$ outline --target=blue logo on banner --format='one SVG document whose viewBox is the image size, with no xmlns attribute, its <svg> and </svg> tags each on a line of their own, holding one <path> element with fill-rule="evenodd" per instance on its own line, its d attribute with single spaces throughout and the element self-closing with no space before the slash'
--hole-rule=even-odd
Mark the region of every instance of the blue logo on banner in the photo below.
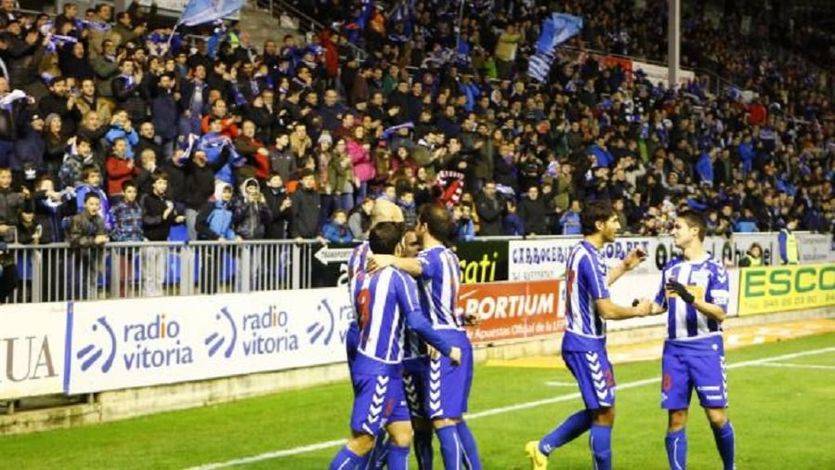
<svg viewBox="0 0 835 470">
<path fill-rule="evenodd" d="M 227 346 L 224 352 L 224 357 L 228 358 L 232 356 L 237 339 L 237 328 L 234 321 L 229 313 L 227 308 L 225 306 L 216 316 L 216 321 L 225 318 L 229 326 L 229 330 L 228 343 L 227 340 L 227 336 L 221 334 L 217 332 L 213 333 L 204 340 L 204 344 L 209 347 L 208 353 L 212 358 L 223 345 L 226 341 Z"/>
<path fill-rule="evenodd" d="M 106 374 L 110 369 L 113 363 L 116 353 L 116 338 L 113 330 L 107 322 L 104 316 L 98 318 L 96 322 L 91 327 L 94 332 L 101 326 L 108 336 L 110 341 L 109 352 L 106 359 L 102 364 L 101 371 Z M 94 343 L 86 346 L 77 352 L 76 358 L 83 361 L 81 365 L 81 370 L 86 371 L 92 366 L 102 357 L 104 351 L 103 347 L 99 347 Z"/>
<path fill-rule="evenodd" d="M 323 339 L 323 344 L 328 345 L 332 338 L 335 326 L 335 315 L 327 299 L 322 299 L 317 309 L 320 314 L 324 311 L 325 315 L 323 321 L 317 321 L 310 325 L 307 329 L 310 344 L 315 344 L 323 334 L 327 331 Z"/>
</svg>

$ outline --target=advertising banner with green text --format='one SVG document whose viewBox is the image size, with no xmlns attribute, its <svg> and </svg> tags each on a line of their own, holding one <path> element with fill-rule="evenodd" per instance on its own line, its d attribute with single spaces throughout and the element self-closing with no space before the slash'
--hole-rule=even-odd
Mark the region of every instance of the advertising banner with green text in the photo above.
<svg viewBox="0 0 835 470">
<path fill-rule="evenodd" d="M 816 308 L 835 305 L 835 264 L 829 264 L 782 266 L 778 267 L 750 268 L 740 270 L 739 316 L 777 312 L 791 310 Z"/>
</svg>

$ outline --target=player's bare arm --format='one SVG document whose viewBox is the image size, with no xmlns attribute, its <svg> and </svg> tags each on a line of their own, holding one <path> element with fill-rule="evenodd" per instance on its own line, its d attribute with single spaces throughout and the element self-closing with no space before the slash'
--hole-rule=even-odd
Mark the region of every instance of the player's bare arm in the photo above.
<svg viewBox="0 0 835 470">
<path fill-rule="evenodd" d="M 367 273 L 374 273 L 388 266 L 393 266 L 415 277 L 420 276 L 423 272 L 421 264 L 417 258 L 404 258 L 391 255 L 370 255 L 367 267 Z"/>
<path fill-rule="evenodd" d="M 611 286 L 615 282 L 624 274 L 632 270 L 638 266 L 645 260 L 647 256 L 646 252 L 639 248 L 631 250 L 621 263 L 611 269 L 610 270 L 607 276 L 607 286 Z"/>
<path fill-rule="evenodd" d="M 635 306 L 629 307 L 625 307 L 615 304 L 609 297 L 595 301 L 596 306 L 604 319 L 610 320 L 619 320 L 637 317 L 649 316 L 653 314 L 652 303 L 649 299 L 641 299 Z"/>
</svg>

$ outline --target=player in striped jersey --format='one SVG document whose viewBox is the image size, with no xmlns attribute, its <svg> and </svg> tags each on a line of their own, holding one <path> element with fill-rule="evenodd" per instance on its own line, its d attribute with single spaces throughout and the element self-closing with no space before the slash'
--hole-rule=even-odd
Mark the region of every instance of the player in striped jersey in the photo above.
<svg viewBox="0 0 835 470">
<path fill-rule="evenodd" d="M 465 464 L 472 470 L 482 469 L 475 440 L 463 417 L 468 407 L 468 399 L 473 377 L 472 347 L 463 326 L 463 319 L 456 314 L 460 276 L 460 266 L 458 258 L 452 250 L 446 247 L 455 227 L 451 215 L 442 205 L 423 205 L 420 210 L 416 231 L 424 247 L 417 258 L 399 258 L 375 255 L 370 258 L 369 272 L 393 264 L 416 277 L 419 281 L 422 307 L 434 330 L 453 345 L 462 347 L 462 362 L 460 367 L 454 367 L 447 359 L 431 355 L 429 360 L 425 362 L 424 391 L 425 395 L 424 410 L 430 418 L 441 445 L 441 452 L 446 469 L 460 469 Z"/>
<path fill-rule="evenodd" d="M 713 260 L 703 247 L 706 225 L 702 216 L 692 212 L 685 212 L 676 218 L 672 232 L 676 247 L 682 250 L 684 256 L 670 262 L 663 270 L 660 288 L 653 307 L 654 312 L 667 312 L 668 337 L 664 345 L 662 361 L 662 408 L 667 409 L 669 415 L 666 445 L 670 469 L 686 469 L 687 439 L 685 431 L 692 389 L 695 388 L 713 431 L 717 447 L 726 470 L 734 469 L 734 430 L 727 416 L 728 396 L 721 323 L 725 318 L 729 299 L 728 276 L 721 264 Z"/>
<path fill-rule="evenodd" d="M 566 329 L 562 344 L 562 358 L 577 380 L 586 409 L 574 414 L 539 441 L 527 442 L 525 449 L 535 470 L 547 469 L 548 455 L 554 450 L 590 430 L 590 444 L 596 469 L 611 469 L 611 431 L 614 421 L 614 376 L 605 348 L 605 320 L 616 320 L 649 315 L 652 309 L 652 301 L 645 299 L 630 307 L 617 306 L 609 297 L 608 287 L 624 274 L 642 262 L 646 255 L 639 250 L 634 250 L 627 255 L 622 263 L 610 270 L 602 262 L 599 251 L 606 244 L 614 241 L 620 225 L 609 201 L 595 201 L 588 203 L 581 214 L 581 223 L 584 239 L 571 249 L 566 266 Z"/>
<path fill-rule="evenodd" d="M 371 252 L 368 241 L 364 241 L 353 250 L 348 262 L 348 287 L 350 299 L 356 316 L 358 314 L 353 295 L 356 285 L 361 282 L 366 274 L 366 268 L 368 257 Z M 370 229 L 382 222 L 392 222 L 402 224 L 404 220 L 402 211 L 397 205 L 383 199 L 379 199 L 374 202 L 371 214 Z M 349 324 L 346 334 L 346 349 L 349 371 L 353 370 L 353 364 L 356 357 L 359 338 L 358 318 L 355 317 Z M 373 451 L 366 455 L 367 461 L 361 463 L 358 467 L 362 469 L 371 468 L 376 468 L 385 462 L 386 442 L 383 434 L 376 437 Z M 420 441 L 416 435 L 415 444 L 417 448 Z M 409 347 L 405 352 L 408 358 Z M 431 451 L 431 438 L 430 440 L 430 453 Z"/>
<path fill-rule="evenodd" d="M 364 276 L 355 287 L 353 298 L 360 316 L 357 349 L 351 372 L 355 396 L 351 420 L 352 436 L 331 462 L 330 468 L 339 470 L 356 469 L 373 447 L 376 436 L 384 427 L 390 436 L 386 465 L 390 470 L 407 469 L 409 448 L 412 433 L 409 414 L 405 401 L 402 378 L 402 363 L 405 331 L 407 325 L 445 356 L 451 364 L 459 364 L 462 358 L 462 351 L 435 331 L 421 312 L 416 283 L 412 278 L 394 267 L 388 267 Z M 372 251 L 385 254 L 393 254 L 401 238 L 401 232 L 396 223 L 385 222 L 377 224 L 370 232 L 369 246 Z"/>
<path fill-rule="evenodd" d="M 349 295 L 352 295 L 356 283 L 360 281 L 365 274 L 367 261 L 370 250 L 368 240 L 354 248 L 348 262 Z M 376 201 L 371 216 L 371 229 L 378 223 L 385 222 L 403 223 L 404 219 L 401 209 L 396 205 L 388 201 L 380 199 Z M 346 350 L 348 359 L 349 371 L 356 356 L 356 350 L 359 331 L 356 318 L 350 322 L 348 330 L 346 334 Z M 352 305 L 354 312 L 357 312 L 353 297 L 351 297 Z"/>
</svg>

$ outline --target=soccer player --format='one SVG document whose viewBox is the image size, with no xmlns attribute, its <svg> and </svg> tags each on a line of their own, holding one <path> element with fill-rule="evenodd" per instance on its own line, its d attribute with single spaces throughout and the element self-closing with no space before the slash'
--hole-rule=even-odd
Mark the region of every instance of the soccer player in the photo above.
<svg viewBox="0 0 835 470">
<path fill-rule="evenodd" d="M 592 201 L 585 206 L 581 214 L 581 227 L 584 239 L 571 249 L 566 264 L 566 329 L 561 347 L 563 360 L 577 380 L 586 409 L 575 413 L 539 441 L 527 442 L 525 449 L 535 470 L 547 469 L 548 456 L 555 449 L 569 442 L 590 430 L 590 443 L 595 469 L 608 469 L 612 467 L 611 434 L 615 413 L 614 374 L 605 349 L 605 320 L 617 320 L 645 316 L 651 313 L 652 303 L 647 298 L 630 307 L 622 307 L 611 301 L 607 286 L 641 263 L 646 255 L 639 250 L 630 251 L 622 263 L 608 271 L 598 251 L 607 243 L 613 242 L 620 227 L 616 213 L 608 201 Z"/>
<path fill-rule="evenodd" d="M 460 367 L 454 367 L 449 360 L 432 353 L 424 363 L 424 411 L 430 420 L 441 445 L 441 451 L 445 469 L 460 469 L 464 463 L 472 470 L 482 469 L 475 440 L 463 417 L 468 407 L 468 398 L 473 377 L 472 346 L 463 327 L 463 319 L 455 313 L 460 282 L 460 267 L 458 258 L 452 250 L 446 247 L 455 228 L 451 215 L 442 205 L 428 204 L 421 207 L 415 231 L 423 247 L 417 258 L 398 258 L 374 254 L 369 261 L 369 273 L 392 264 L 418 278 L 423 311 L 431 323 L 434 330 L 453 345 L 462 348 L 462 359 Z"/>
<path fill-rule="evenodd" d="M 403 364 L 404 368 L 403 380 L 414 433 L 414 444 L 415 454 L 419 470 L 431 470 L 433 466 L 433 427 L 424 409 L 425 395 L 425 381 L 428 361 L 426 345 L 411 330 L 407 330 Z M 417 258 L 421 247 L 420 242 L 415 231 L 411 229 L 405 232 L 400 247 L 398 255 L 407 258 Z"/>
<path fill-rule="evenodd" d="M 353 293 L 355 304 L 360 315 L 357 354 L 354 360 L 351 373 L 355 396 L 351 419 L 352 436 L 330 463 L 331 470 L 354 469 L 364 461 L 363 457 L 372 450 L 376 436 L 383 428 L 390 436 L 386 464 L 389 469 L 396 470 L 407 468 L 412 429 L 403 391 L 402 364 L 405 331 L 407 325 L 446 357 L 450 364 L 457 365 L 462 359 L 461 348 L 453 346 L 432 328 L 421 311 L 416 284 L 412 278 L 394 267 L 388 267 L 367 275 L 357 284 Z M 370 232 L 369 246 L 373 253 L 393 254 L 401 238 L 401 230 L 396 223 L 384 222 L 376 225 Z"/>
<path fill-rule="evenodd" d="M 725 470 L 734 469 L 734 430 L 727 416 L 728 394 L 721 323 L 725 318 L 729 298 L 728 277 L 722 264 L 711 259 L 703 246 L 706 230 L 705 219 L 693 212 L 684 212 L 676 218 L 672 231 L 676 247 L 683 251 L 683 257 L 671 261 L 663 270 L 661 284 L 653 309 L 654 313 L 667 312 L 668 335 L 664 345 L 662 361 L 662 408 L 667 409 L 669 416 L 666 441 L 670 469 L 686 469 L 687 446 L 686 426 L 692 389 L 695 388 L 710 423 Z"/>
<path fill-rule="evenodd" d="M 357 285 L 361 284 L 366 274 L 367 257 L 371 252 L 369 242 L 365 241 L 353 249 L 348 262 L 348 287 L 354 313 L 358 315 L 357 307 L 354 302 L 353 294 Z M 374 204 L 371 215 L 371 228 L 382 222 L 391 222 L 403 224 L 404 219 L 401 209 L 395 204 L 379 198 Z M 349 369 L 351 373 L 357 353 L 359 334 L 358 318 L 355 317 L 349 324 L 346 334 L 346 349 Z M 365 456 L 365 461 L 361 462 L 358 467 L 362 469 L 371 468 L 377 468 L 378 464 L 385 462 L 386 443 L 383 436 L 377 436 L 375 440 L 374 449 Z M 406 358 L 410 354 L 411 348 L 406 348 Z M 417 447 L 419 441 L 417 437 L 415 441 Z M 374 462 L 370 467 L 368 461 Z"/>
</svg>

